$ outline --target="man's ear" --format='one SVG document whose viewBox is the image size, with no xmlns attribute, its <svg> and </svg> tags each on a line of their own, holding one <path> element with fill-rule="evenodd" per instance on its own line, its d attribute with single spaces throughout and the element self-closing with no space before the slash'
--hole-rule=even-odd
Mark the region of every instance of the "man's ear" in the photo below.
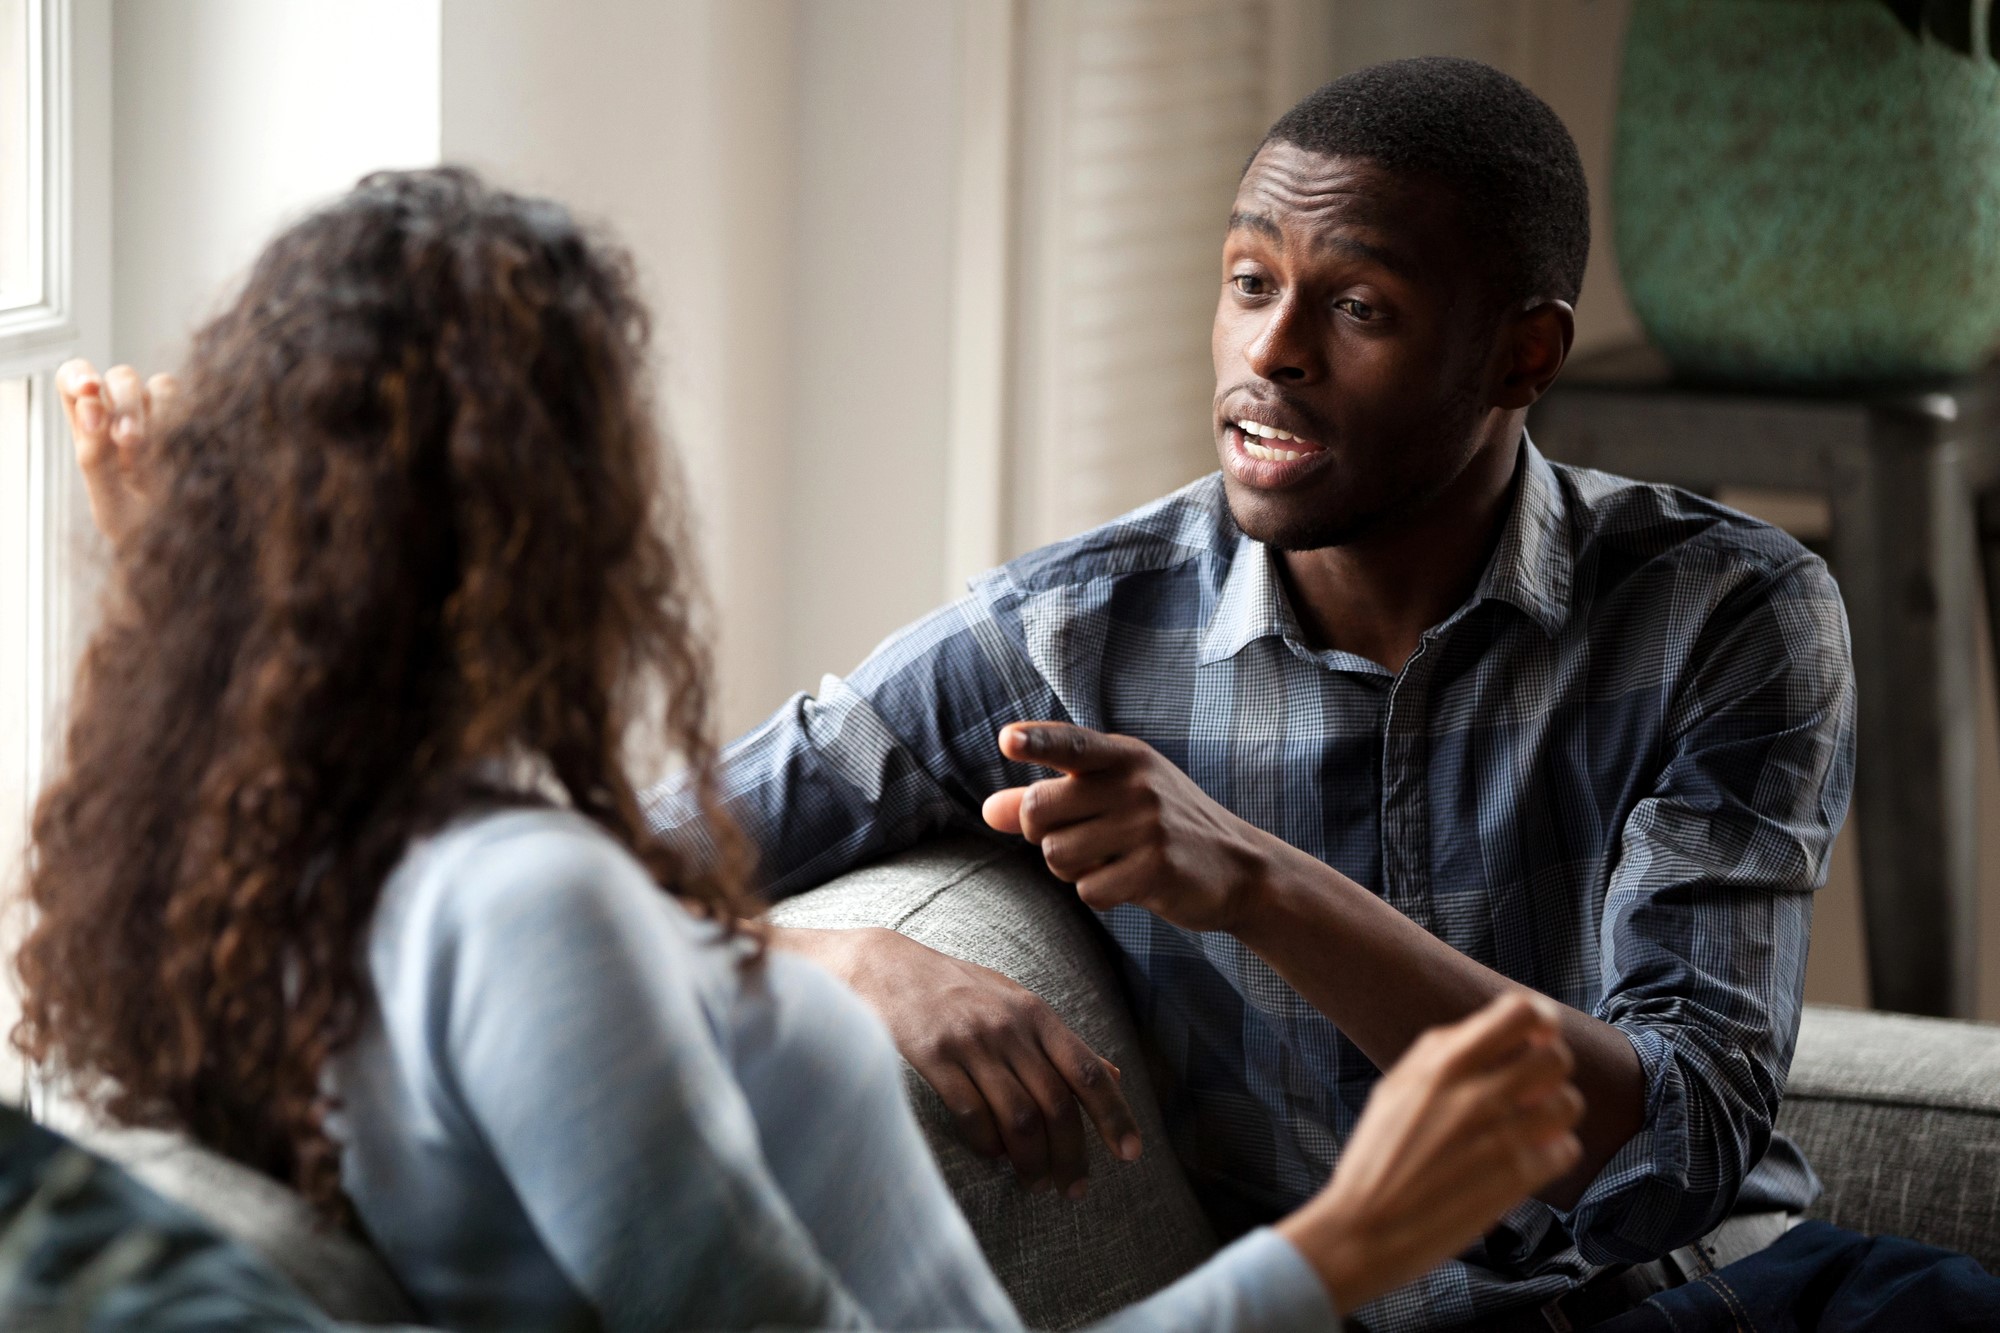
<svg viewBox="0 0 2000 1333">
<path fill-rule="evenodd" d="M 1508 410 L 1525 408 L 1535 403 L 1560 373 L 1573 343 L 1575 328 L 1574 308 L 1566 301 L 1546 298 L 1508 316 L 1502 329 L 1499 351 L 1498 379 L 1493 405 Z"/>
</svg>

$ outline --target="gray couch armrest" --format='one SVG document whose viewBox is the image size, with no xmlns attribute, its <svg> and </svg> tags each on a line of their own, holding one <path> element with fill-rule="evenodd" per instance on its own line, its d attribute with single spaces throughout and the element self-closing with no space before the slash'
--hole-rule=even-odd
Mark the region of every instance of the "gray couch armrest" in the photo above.
<svg viewBox="0 0 2000 1333">
<path fill-rule="evenodd" d="M 994 1270 L 1030 1328 L 1068 1329 L 1108 1314 L 1167 1285 L 1214 1253 L 1217 1241 L 1176 1160 L 1148 1079 L 1128 1076 L 1123 1085 L 1147 1147 L 1139 1162 L 1119 1163 L 1089 1134 L 1091 1189 L 1082 1202 L 1022 1191 L 1008 1166 L 978 1157 L 959 1142 L 940 1097 L 905 1065 L 906 1084 L 931 1149 Z M 1049 876 L 1036 853 L 1021 844 L 963 838 L 936 842 L 777 905 L 770 918 L 785 926 L 836 928 L 883 925 L 942 952 L 995 969 L 1037 993 L 1094 1050 L 1128 1072 L 1145 1068 L 1144 1056 L 1124 996 L 1091 920 L 1068 887 Z"/>
<path fill-rule="evenodd" d="M 1969 1254 L 1992 1272 L 2000 1272 L 2000 1026 L 1820 1007 L 1807 1007 L 1778 1128 L 1798 1142 L 1827 1187 L 1812 1215 L 1858 1230 L 1903 1236 Z"/>
</svg>

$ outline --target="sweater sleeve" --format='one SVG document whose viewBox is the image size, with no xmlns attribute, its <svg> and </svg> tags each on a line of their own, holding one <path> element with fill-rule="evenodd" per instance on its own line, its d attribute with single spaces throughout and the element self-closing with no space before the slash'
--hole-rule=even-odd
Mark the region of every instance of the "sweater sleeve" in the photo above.
<svg viewBox="0 0 2000 1333">
<path fill-rule="evenodd" d="M 1259 1228 L 1241 1237 L 1197 1269 L 1151 1297 L 1094 1326 L 1095 1333 L 1207 1333 L 1211 1330 L 1234 1330 L 1238 1333 L 1315 1333 L 1338 1328 L 1341 1324 L 1326 1287 L 1291 1243 L 1268 1228 Z"/>
<path fill-rule="evenodd" d="M 766 1167 L 752 1113 L 718 1046 L 718 1034 L 702 1003 L 702 924 L 670 912 L 637 864 L 607 842 L 582 832 L 539 831 L 487 842 L 457 867 L 432 920 L 428 1041 L 446 1084 L 487 1143 L 555 1262 L 611 1329 L 651 1327 L 867 1327 L 867 1317 L 822 1258 Z"/>
</svg>

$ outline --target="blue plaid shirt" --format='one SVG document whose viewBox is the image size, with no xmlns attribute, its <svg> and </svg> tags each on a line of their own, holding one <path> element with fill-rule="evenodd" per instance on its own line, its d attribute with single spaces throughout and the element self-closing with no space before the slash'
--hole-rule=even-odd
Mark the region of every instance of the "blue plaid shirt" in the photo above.
<svg viewBox="0 0 2000 1333">
<path fill-rule="evenodd" d="M 1228 809 L 1340 870 L 1472 959 L 1620 1028 L 1636 1048 L 1648 1082 L 1644 1124 L 1568 1214 L 1530 1201 L 1470 1254 L 1360 1313 L 1375 1328 L 1433 1328 L 1556 1295 L 1606 1263 L 1650 1260 L 1705 1233 L 1735 1207 L 1804 1207 L 1819 1185 L 1795 1147 L 1772 1132 L 1798 1028 L 1812 904 L 1851 794 L 1854 696 L 1844 611 L 1825 564 L 1778 530 L 1681 491 L 1550 464 L 1528 442 L 1496 552 L 1469 602 L 1429 632 L 1400 673 L 1305 641 L 1269 550 L 1235 528 L 1217 475 L 1082 536 L 1036 551 L 975 580 L 969 596 L 888 639 L 846 680 L 831 677 L 725 752 L 725 796 L 757 845 L 771 892 L 793 893 L 949 826 L 973 826 L 985 795 L 1047 774 L 1002 758 L 995 732 L 1006 721 L 1053 718 L 1146 740 Z M 1242 1222 L 1292 1209 L 1324 1184 L 1379 1072 L 1357 1047 L 1232 935 L 1189 933 L 1128 904 L 1099 914 L 1123 955 L 1140 1022 L 1163 1067 L 1162 1099 L 1176 1150 L 1205 1199 Z M 689 836 L 683 801 L 663 788 L 651 802 L 656 827 Z"/>
</svg>

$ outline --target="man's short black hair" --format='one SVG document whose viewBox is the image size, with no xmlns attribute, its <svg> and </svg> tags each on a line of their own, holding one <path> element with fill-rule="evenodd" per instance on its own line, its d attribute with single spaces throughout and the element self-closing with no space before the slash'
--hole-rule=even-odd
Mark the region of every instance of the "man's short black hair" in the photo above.
<svg viewBox="0 0 2000 1333">
<path fill-rule="evenodd" d="M 1323 85 L 1273 124 L 1260 146 L 1282 141 L 1317 154 L 1371 159 L 1393 172 L 1426 173 L 1455 194 L 1476 237 L 1488 245 L 1496 291 L 1505 302 L 1548 296 L 1574 303 L 1581 287 L 1589 246 L 1589 192 L 1575 143 L 1555 112 L 1529 89 L 1501 71 L 1472 60 L 1435 56 L 1393 61 L 1366 67 Z"/>
</svg>

